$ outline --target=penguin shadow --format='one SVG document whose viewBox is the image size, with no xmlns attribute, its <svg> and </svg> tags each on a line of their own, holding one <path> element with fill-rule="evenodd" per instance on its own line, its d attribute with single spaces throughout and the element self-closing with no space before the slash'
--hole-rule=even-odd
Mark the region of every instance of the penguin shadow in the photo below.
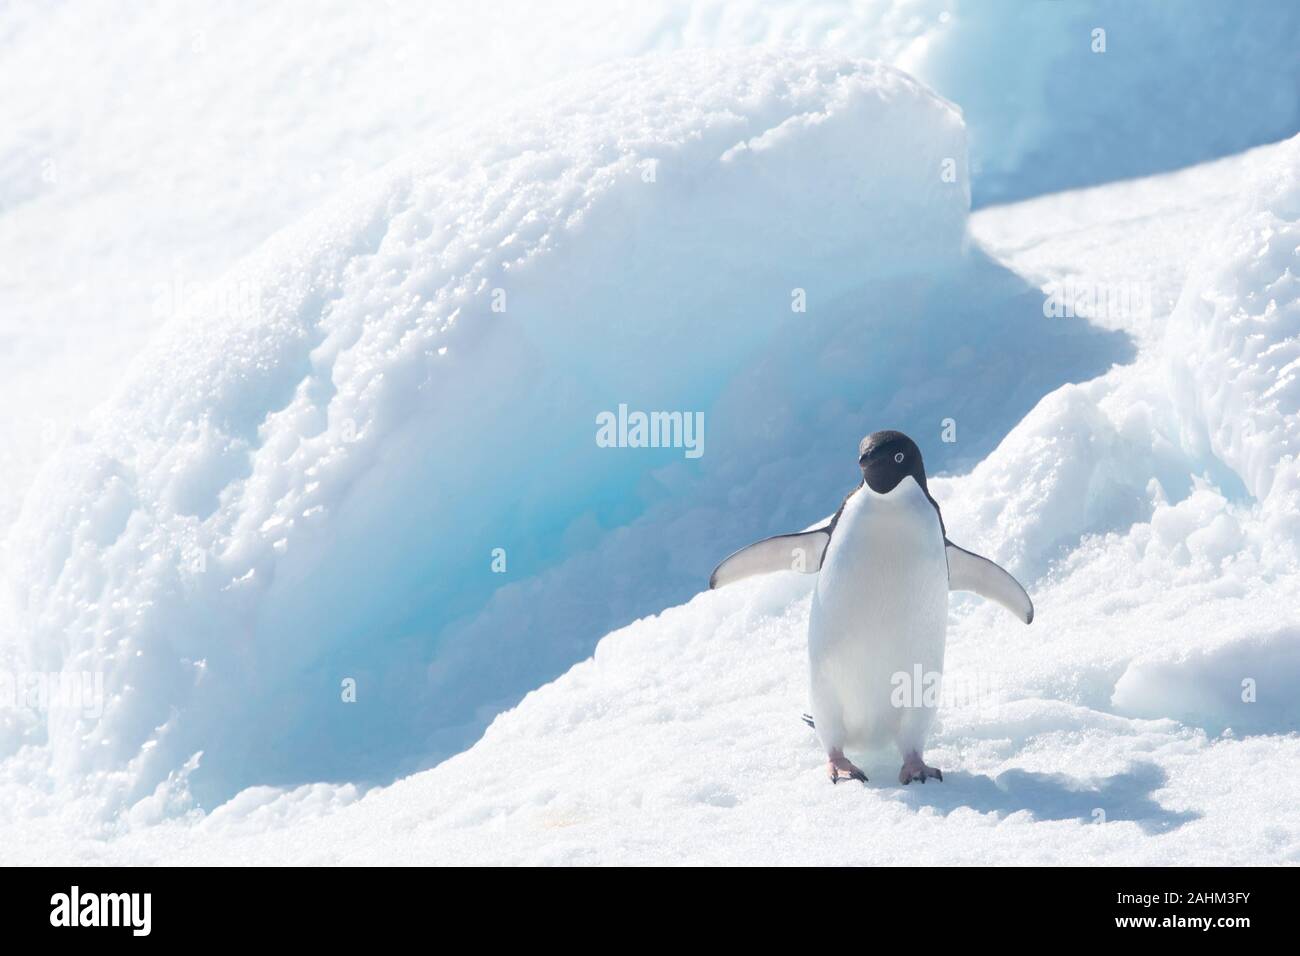
<svg viewBox="0 0 1300 956">
<path fill-rule="evenodd" d="M 961 807 L 1004 816 L 1027 810 L 1039 821 L 1068 820 L 1102 824 L 1124 821 L 1135 823 L 1147 834 L 1169 833 L 1200 816 L 1195 813 L 1171 810 L 1161 806 L 1151 795 L 1166 784 L 1168 775 L 1155 764 L 1139 763 L 1090 787 L 1065 774 L 1048 774 L 1012 769 L 993 777 L 956 771 L 946 772 L 941 783 L 919 786 L 914 784 L 899 789 L 896 799 L 916 810 L 928 807 L 946 815 Z"/>
</svg>

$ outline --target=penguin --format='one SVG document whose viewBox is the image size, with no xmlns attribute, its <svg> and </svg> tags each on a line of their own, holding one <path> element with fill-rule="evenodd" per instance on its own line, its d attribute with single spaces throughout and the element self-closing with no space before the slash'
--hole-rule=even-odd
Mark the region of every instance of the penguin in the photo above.
<svg viewBox="0 0 1300 956">
<path fill-rule="evenodd" d="M 850 778 L 866 783 L 868 777 L 845 756 L 846 750 L 867 750 L 895 745 L 902 759 L 899 783 L 943 779 L 941 771 L 924 763 L 924 745 L 936 712 L 936 686 L 944 664 L 949 591 L 970 591 L 997 602 L 1028 625 L 1035 617 L 1031 598 L 1014 577 L 992 561 L 948 541 L 940 507 L 930 493 L 921 452 L 915 442 L 901 431 L 885 430 L 869 434 L 859 445 L 858 462 L 863 478 L 828 521 L 807 530 L 763 539 L 730 555 L 711 573 L 711 590 L 757 574 L 787 569 L 817 575 L 808 626 L 808 655 L 812 725 L 826 753 L 831 783 Z"/>
</svg>

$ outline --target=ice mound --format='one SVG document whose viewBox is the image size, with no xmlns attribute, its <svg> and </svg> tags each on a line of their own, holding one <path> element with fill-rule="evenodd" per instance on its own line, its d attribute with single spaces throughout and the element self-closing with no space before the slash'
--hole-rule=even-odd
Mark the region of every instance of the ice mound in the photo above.
<svg viewBox="0 0 1300 956">
<path fill-rule="evenodd" d="M 1220 233 L 1212 238 L 1190 269 L 1188 282 L 1169 322 L 1166 343 L 1189 445 L 1224 462 L 1238 474 L 1251 495 L 1261 503 L 1273 527 L 1272 541 L 1293 547 L 1300 541 L 1300 203 L 1300 136 L 1278 146 L 1244 186 L 1244 199 L 1231 207 Z"/>
<path fill-rule="evenodd" d="M 489 113 L 510 99 L 578 69 L 657 50 L 757 44 L 782 49 L 831 49 L 896 65 L 959 105 L 972 132 L 975 205 L 1164 169 L 1290 135 L 1299 127 L 1295 41 L 1300 12 L 1293 3 L 997 3 L 990 0 L 813 0 L 783 3 L 694 0 L 648 6 L 579 0 L 543 7 L 507 0 L 454 10 L 411 1 L 363 10 L 342 2 L 287 0 L 272 13 L 250 2 L 175 5 L 163 16 L 130 4 L 107 3 L 55 12 L 12 3 L 0 10 L 0 85 L 15 92 L 0 102 L 0 340 L 0 516 L 0 531 L 7 531 L 40 464 L 111 390 L 155 330 L 200 288 L 220 284 L 231 265 L 266 238 L 430 136 L 451 134 L 457 116 Z M 1096 28 L 1107 29 L 1107 52 L 1091 52 Z"/>
<path fill-rule="evenodd" d="M 1300 649 L 1293 609 L 1300 606 L 1300 574 L 1297 569 L 1296 377 L 1300 323 L 1297 301 L 1299 137 L 1203 169 L 1026 203 L 1024 210 L 988 211 L 974 233 L 1009 239 L 1008 224 L 1050 220 L 1055 234 L 1039 243 L 1021 238 L 1025 263 L 1047 284 L 1071 273 L 1084 283 L 1103 284 L 1134 275 L 1127 251 L 1171 232 L 1189 230 L 1189 238 L 1164 245 L 1165 255 L 1186 255 L 1180 293 L 1170 296 L 1164 286 L 1175 273 L 1162 263 L 1143 263 L 1156 295 L 1171 311 L 1133 320 L 1135 336 L 1143 346 L 1136 363 L 1046 397 L 970 475 L 935 483 L 936 497 L 955 496 L 957 505 L 945 511 L 951 533 L 985 538 L 991 553 L 1041 579 L 1040 621 L 1051 621 L 1055 602 L 1070 611 L 1049 642 L 1013 631 L 998 639 L 1006 666 L 997 668 L 1012 693 L 1065 698 L 1131 716 L 1174 719 L 1210 733 L 1286 734 L 1300 729 L 1300 718 L 1287 691 L 1300 672 Z M 983 661 L 988 646 L 973 636 L 992 622 L 984 609 L 973 609 L 953 636 L 951 661 Z M 1145 209 L 1141 226 L 1134 226 L 1134 210 Z M 1114 252 L 1117 231 L 1129 235 Z"/>
<path fill-rule="evenodd" d="M 554 649 L 489 641 L 470 655 L 513 676 L 474 684 L 438 651 L 448 623 L 477 611 L 503 582 L 532 576 L 653 503 L 658 469 L 689 483 L 692 462 L 680 448 L 608 450 L 594 442 L 596 415 L 619 407 L 709 413 L 737 372 L 774 354 L 800 356 L 781 333 L 809 316 L 791 311 L 799 289 L 818 307 L 868 285 L 953 269 L 962 257 L 968 194 L 963 126 L 956 109 L 894 69 L 838 57 L 739 52 L 653 57 L 593 72 L 401 161 L 254 254 L 221 284 L 240 295 L 198 305 L 169 326 L 88 429 L 46 468 L 12 535 L 19 660 L 30 671 L 104 670 L 104 713 L 51 712 L 45 726 L 9 725 L 5 746 L 46 741 L 58 779 L 97 771 L 115 799 L 132 803 L 183 771 L 201 797 L 225 796 L 248 784 L 381 776 L 430 754 L 430 741 L 458 720 L 472 729 L 540 677 L 534 661 Z M 562 667 L 588 652 L 597 635 L 566 641 L 557 631 Z M 705 432 L 704 463 L 727 456 L 726 428 Z M 357 703 L 341 702 L 344 680 L 356 680 Z M 444 687 L 458 694 L 453 713 L 437 700 Z M 507 573 L 492 573 L 499 548 Z"/>
<path fill-rule="evenodd" d="M 1232 730 L 1235 734 L 1268 733 L 1300 726 L 1300 705 L 1293 691 L 1300 678 L 1300 628 L 1266 628 L 1261 631 L 1221 635 L 1226 638 L 1212 647 L 1173 648 L 1132 662 L 1116 683 L 1112 703 L 1119 712 L 1141 716 L 1171 717 L 1217 734 Z"/>
<path fill-rule="evenodd" d="M 926 25 L 893 61 L 962 106 L 969 122 L 977 205 L 1174 169 L 1288 137 L 1300 129 L 1300 64 L 1293 52 L 1300 33 L 1300 8 L 1284 1 L 1243 5 L 1199 3 L 1193 7 L 1173 0 L 1139 3 L 1092 2 L 1071 3 L 964 0 L 931 8 L 918 16 Z"/>
<path fill-rule="evenodd" d="M 1130 364 L 1030 399 L 1045 381 L 1018 367 L 1025 358 L 1110 342 L 1106 337 L 1043 338 L 1042 295 L 973 258 L 920 296 L 891 296 L 889 310 L 923 340 L 954 339 L 952 377 L 961 442 L 978 445 L 976 468 L 933 484 L 955 537 L 1019 565 L 1034 594 L 1039 616 L 1029 629 L 979 602 L 954 602 L 944 679 L 952 687 L 926 755 L 946 772 L 942 787 L 895 787 L 896 763 L 870 764 L 868 788 L 828 787 L 814 737 L 797 717 L 806 704 L 805 651 L 809 578 L 780 574 L 707 593 L 607 634 L 592 654 L 497 717 L 476 745 L 435 767 L 363 795 L 353 786 L 253 787 L 209 815 L 183 813 L 184 762 L 135 806 L 115 840 L 87 840 L 62 818 L 0 791 L 23 818 L 4 835 L 10 861 L 180 862 L 875 863 L 990 863 L 1221 864 L 1300 861 L 1300 808 L 1277 795 L 1300 787 L 1300 718 L 1289 690 L 1300 676 L 1293 608 L 1300 607 L 1300 580 L 1264 500 L 1204 442 L 1191 441 L 1199 406 L 1172 391 L 1180 340 L 1151 334 L 1168 319 L 1168 306 L 1132 329 L 1142 351 Z M 753 409 L 779 449 L 802 431 L 816 453 L 785 462 L 769 447 L 748 484 L 727 480 L 721 508 L 709 473 L 690 486 L 698 515 L 656 496 L 641 516 L 529 578 L 500 588 L 467 630 L 437 648 L 444 663 L 490 639 L 509 591 L 526 592 L 525 607 L 539 608 L 548 576 L 601 583 L 597 599 L 609 600 L 631 548 L 639 561 L 681 557 L 693 533 L 725 538 L 809 515 L 841 477 L 806 466 L 835 454 L 834 420 L 880 414 L 887 404 L 864 381 L 906 393 L 914 368 L 889 327 L 851 295 L 831 314 L 837 334 L 826 339 L 775 337 L 790 360 L 768 354 L 711 408 L 714 431 L 740 428 L 729 402 Z M 1288 154 L 1290 143 L 1204 170 L 1055 197 L 975 216 L 976 237 L 1009 220 L 1049 223 L 1050 237 L 1026 239 L 1018 254 L 1038 263 L 1034 282 L 1129 267 L 1113 239 L 1147 250 L 1152 275 L 1169 282 L 1189 249 L 1229 234 L 1248 212 L 1225 208 L 1222 197 L 1243 187 L 1268 197 L 1270 179 L 1245 174 Z M 829 390 L 843 339 L 887 344 L 885 359 L 855 383 L 853 410 Z M 795 428 L 760 401 L 812 355 L 817 373 L 794 382 L 811 403 L 785 406 Z M 913 392 L 888 411 L 932 423 L 937 406 Z M 1256 290 L 1277 288 L 1289 267 L 1282 257 L 1250 280 Z M 490 662 L 516 658 L 537 649 L 527 641 L 493 645 Z M 918 431 L 928 456 L 959 463 L 961 453 Z M 961 384 L 985 364 L 995 369 L 1001 391 Z M 651 476 L 670 487 L 688 463 L 681 459 Z M 1273 221 L 1242 248 L 1267 251 Z M 1262 392 L 1248 403 L 1267 425 L 1273 415 Z M 752 465 L 750 444 L 738 441 L 727 452 Z M 1032 298 L 1036 322 L 1013 306 Z M 591 611 L 570 598 L 575 621 Z M 1013 286 L 1000 299 L 984 284 Z M 993 395 L 1026 390 L 1009 404 Z M 964 313 L 958 291 L 978 306 Z"/>
</svg>

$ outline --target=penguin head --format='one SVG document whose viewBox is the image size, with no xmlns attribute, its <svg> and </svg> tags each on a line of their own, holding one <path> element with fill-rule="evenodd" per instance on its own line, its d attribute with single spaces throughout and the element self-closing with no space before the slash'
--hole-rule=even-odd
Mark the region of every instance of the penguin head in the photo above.
<svg viewBox="0 0 1300 956">
<path fill-rule="evenodd" d="M 920 448 L 903 432 L 891 430 L 873 432 L 863 439 L 859 447 L 859 464 L 862 470 L 864 482 L 877 494 L 888 494 L 906 477 L 911 476 L 928 496 L 926 476 Z"/>
</svg>

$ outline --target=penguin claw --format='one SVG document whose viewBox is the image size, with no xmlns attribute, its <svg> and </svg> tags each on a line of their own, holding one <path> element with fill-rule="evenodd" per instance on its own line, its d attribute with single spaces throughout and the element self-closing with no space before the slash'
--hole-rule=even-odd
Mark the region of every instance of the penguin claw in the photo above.
<svg viewBox="0 0 1300 956">
<path fill-rule="evenodd" d="M 919 781 L 923 786 L 930 777 L 942 783 L 943 779 L 942 771 L 936 768 L 929 767 L 918 760 L 914 762 L 910 761 L 904 764 L 900 772 L 899 779 L 901 784 L 905 786 L 914 781 Z"/>
<path fill-rule="evenodd" d="M 864 784 L 868 783 L 868 778 L 860 770 L 846 775 L 842 775 L 837 773 L 831 773 L 830 778 L 832 784 L 837 784 L 842 779 L 859 781 Z"/>
<path fill-rule="evenodd" d="M 832 783 L 837 784 L 840 779 L 848 779 L 857 780 L 865 784 L 868 780 L 867 775 L 843 756 L 833 756 L 828 759 L 828 771 Z"/>
</svg>

